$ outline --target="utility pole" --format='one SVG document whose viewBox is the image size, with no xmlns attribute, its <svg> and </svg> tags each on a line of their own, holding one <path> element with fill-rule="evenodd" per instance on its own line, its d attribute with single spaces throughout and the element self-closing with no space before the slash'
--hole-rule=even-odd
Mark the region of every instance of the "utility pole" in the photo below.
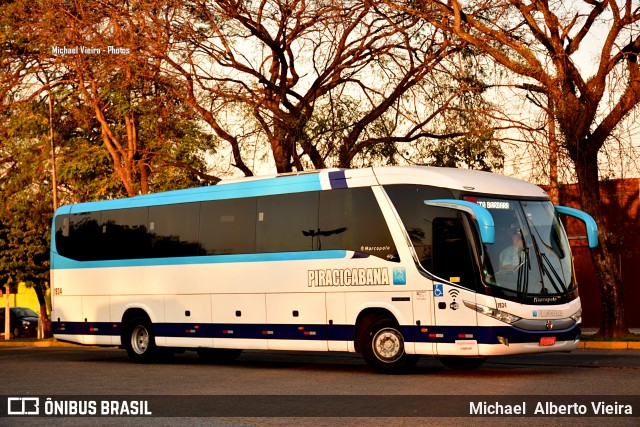
<svg viewBox="0 0 640 427">
<path fill-rule="evenodd" d="M 52 187 L 53 209 L 54 213 L 58 206 L 57 187 L 56 159 L 55 148 L 54 136 L 53 117 L 53 95 L 50 88 L 49 90 L 49 108 L 50 130 L 50 147 L 51 151 Z"/>
<path fill-rule="evenodd" d="M 10 325 L 10 286 L 6 284 L 5 289 L 6 293 L 5 312 L 4 336 L 5 340 L 10 340 L 11 336 Z"/>
</svg>

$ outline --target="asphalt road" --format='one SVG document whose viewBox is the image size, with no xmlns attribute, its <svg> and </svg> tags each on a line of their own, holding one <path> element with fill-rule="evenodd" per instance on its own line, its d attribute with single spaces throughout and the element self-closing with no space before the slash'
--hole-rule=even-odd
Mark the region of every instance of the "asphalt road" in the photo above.
<svg viewBox="0 0 640 427">
<path fill-rule="evenodd" d="M 245 351 L 237 361 L 221 364 L 205 363 L 190 351 L 162 364 L 142 365 L 130 363 L 124 351 L 110 348 L 0 348 L 0 360 L 3 396 L 38 396 L 42 399 L 95 401 L 99 408 L 102 400 L 148 400 L 149 410 L 164 418 L 117 418 L 120 425 L 173 425 L 186 422 L 198 425 L 376 425 L 457 425 L 472 422 L 477 425 L 575 425 L 575 419 L 542 412 L 533 416 L 537 403 L 552 404 L 551 411 L 574 404 L 573 410 L 585 407 L 589 416 L 593 415 L 593 406 L 601 403 L 613 405 L 614 415 L 605 419 L 580 417 L 580 425 L 640 425 L 640 351 L 581 350 L 570 353 L 513 356 L 491 358 L 479 369 L 472 371 L 456 371 L 445 368 L 435 359 L 424 357 L 410 375 L 383 375 L 372 373 L 358 354 Z M 40 425 L 44 421 L 49 425 L 113 425 L 114 418 L 95 417 L 73 418 L 49 418 L 9 417 L 0 419 L 0 425 Z M 470 402 L 496 404 L 504 411 L 515 411 L 525 403 L 527 418 L 497 417 L 487 418 L 469 413 Z M 616 412 L 616 401 L 622 413 L 630 404 L 634 418 Z"/>
</svg>

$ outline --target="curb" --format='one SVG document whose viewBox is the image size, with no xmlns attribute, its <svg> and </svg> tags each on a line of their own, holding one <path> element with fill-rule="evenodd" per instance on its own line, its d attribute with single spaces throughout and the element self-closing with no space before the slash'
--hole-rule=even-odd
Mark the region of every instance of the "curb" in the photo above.
<svg viewBox="0 0 640 427">
<path fill-rule="evenodd" d="M 613 350 L 640 350 L 640 342 L 636 341 L 623 342 L 607 341 L 583 341 L 579 343 L 578 349 L 590 349 Z"/>
<path fill-rule="evenodd" d="M 51 341 L 24 341 L 6 340 L 0 339 L 0 347 L 40 347 L 44 348 L 51 347 L 88 347 L 81 344 L 69 343 L 55 340 Z"/>
</svg>

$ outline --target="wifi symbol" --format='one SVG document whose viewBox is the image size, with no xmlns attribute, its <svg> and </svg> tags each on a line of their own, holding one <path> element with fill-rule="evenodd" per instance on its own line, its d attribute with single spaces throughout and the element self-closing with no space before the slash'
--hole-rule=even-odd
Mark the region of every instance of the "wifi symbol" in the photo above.
<svg viewBox="0 0 640 427">
<path fill-rule="evenodd" d="M 454 299 L 458 296 L 459 292 L 460 291 L 456 289 L 453 289 L 449 290 L 449 292 L 450 296 L 454 298 Z"/>
</svg>

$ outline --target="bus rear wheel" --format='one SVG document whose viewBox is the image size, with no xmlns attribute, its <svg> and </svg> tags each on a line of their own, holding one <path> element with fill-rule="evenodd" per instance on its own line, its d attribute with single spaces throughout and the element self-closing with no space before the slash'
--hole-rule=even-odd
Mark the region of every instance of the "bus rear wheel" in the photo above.
<svg viewBox="0 0 640 427">
<path fill-rule="evenodd" d="M 368 325 L 365 330 L 362 343 L 363 356 L 368 365 L 376 371 L 380 373 L 391 374 L 404 373 L 411 369 L 417 362 L 420 356 L 406 354 L 404 346 L 404 338 L 400 329 L 396 322 L 392 319 L 388 317 L 378 317 L 373 319 Z"/>
<path fill-rule="evenodd" d="M 147 363 L 155 360 L 158 350 L 155 343 L 155 339 L 151 322 L 147 318 L 141 317 L 135 317 L 128 324 L 127 331 L 124 335 L 123 343 L 131 360 L 138 363 Z"/>
</svg>

